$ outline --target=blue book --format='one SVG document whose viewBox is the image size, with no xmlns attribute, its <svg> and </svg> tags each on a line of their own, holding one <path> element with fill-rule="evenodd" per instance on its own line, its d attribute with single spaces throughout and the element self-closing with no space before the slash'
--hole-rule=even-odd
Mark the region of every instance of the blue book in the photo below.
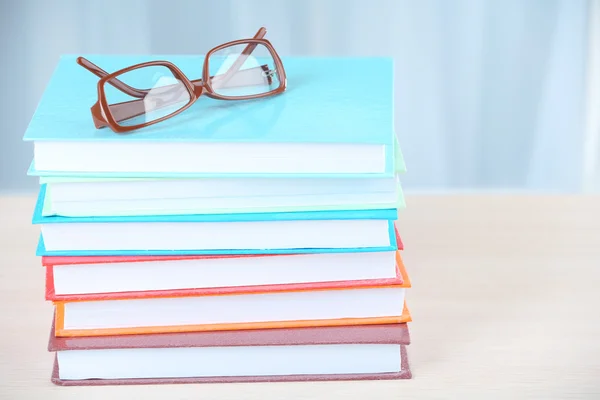
<svg viewBox="0 0 600 400">
<path fill-rule="evenodd" d="M 379 251 L 395 251 L 398 245 L 394 224 L 398 216 L 397 209 L 342 211 L 328 211 L 221 214 L 204 214 L 165 216 L 130 216 L 76 217 L 42 216 L 46 187 L 42 184 L 32 220 L 32 222 L 41 226 L 42 233 L 37 252 L 39 256 L 133 255 L 218 254 L 282 254 Z"/>
<path fill-rule="evenodd" d="M 289 176 L 294 177 L 391 177 L 395 175 L 394 160 L 403 168 L 404 164 L 394 131 L 393 60 L 382 57 L 331 58 L 323 57 L 282 57 L 287 76 L 287 90 L 282 94 L 262 99 L 225 101 L 202 96 L 188 109 L 170 119 L 126 134 L 116 133 L 106 127 L 98 129 L 94 125 L 90 109 L 98 100 L 98 77 L 76 63 L 76 56 L 61 57 L 26 131 L 23 139 L 34 143 L 34 160 L 28 174 L 36 176 L 145 177 Z M 85 57 L 109 73 L 131 65 L 152 60 L 167 60 L 179 67 L 191 80 L 200 79 L 203 56 L 170 55 L 146 56 L 91 55 Z"/>
</svg>

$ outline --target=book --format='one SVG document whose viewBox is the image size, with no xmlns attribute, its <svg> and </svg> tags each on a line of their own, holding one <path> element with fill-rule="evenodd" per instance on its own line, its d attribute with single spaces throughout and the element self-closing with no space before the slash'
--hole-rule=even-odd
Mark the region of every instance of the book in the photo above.
<svg viewBox="0 0 600 400">
<path fill-rule="evenodd" d="M 283 57 L 290 89 L 283 94 L 254 101 L 222 101 L 203 97 L 182 114 L 156 125 L 141 129 L 132 134 L 118 134 L 106 129 L 95 129 L 89 109 L 97 100 L 97 77 L 77 64 L 75 55 L 61 56 L 22 140 L 33 142 L 34 161 L 28 174 L 36 176 L 155 177 L 192 176 L 317 176 L 392 177 L 395 173 L 394 163 L 399 151 L 395 143 L 393 100 L 393 59 L 384 57 Z M 151 60 L 168 59 L 193 79 L 197 78 L 204 56 L 180 55 L 92 55 L 85 57 L 109 72 L 134 64 Z M 356 83 L 364 80 L 366 70 L 369 76 L 369 89 L 357 95 Z"/>
<path fill-rule="evenodd" d="M 405 299 L 406 289 L 404 284 L 363 288 L 346 288 L 239 294 L 228 296 L 220 295 L 187 296 L 89 301 L 54 302 L 56 311 L 56 335 L 61 337 L 117 335 L 201 331 L 220 331 L 246 329 L 263 329 L 319 326 L 362 325 L 411 322 L 411 318 Z"/>
<path fill-rule="evenodd" d="M 40 177 L 40 183 L 46 187 L 46 193 L 42 211 L 42 216 L 64 216 L 68 217 L 89 216 L 168 215 L 193 214 L 225 214 L 259 212 L 283 212 L 306 211 L 382 209 L 404 208 L 404 198 L 397 178 L 198 178 L 157 178 L 112 178 Z"/>
<path fill-rule="evenodd" d="M 74 217 L 42 216 L 45 193 L 45 187 L 41 186 L 32 222 L 41 226 L 41 236 L 37 255 L 161 255 L 184 254 L 268 254 L 283 253 L 380 251 L 397 250 L 397 245 L 394 224 L 398 214 L 398 209 L 379 210 L 327 211 L 276 213 L 202 214 L 162 216 Z"/>
<path fill-rule="evenodd" d="M 184 383 L 298 381 L 382 379 L 407 379 L 412 378 L 405 345 L 410 344 L 410 333 L 406 324 L 386 324 L 382 325 L 319 327 L 238 331 L 181 333 L 67 338 L 57 337 L 52 326 L 47 350 L 56 354 L 52 378 L 53 383 L 66 386 L 89 385 L 165 384 Z"/>
<path fill-rule="evenodd" d="M 410 282 L 399 251 L 385 252 L 311 254 L 258 256 L 199 256 L 93 257 L 42 257 L 42 263 L 46 268 L 46 299 L 52 301 L 107 300 L 184 295 L 234 295 L 240 293 L 253 293 L 353 287 L 367 287 L 401 285 L 409 288 Z"/>
</svg>

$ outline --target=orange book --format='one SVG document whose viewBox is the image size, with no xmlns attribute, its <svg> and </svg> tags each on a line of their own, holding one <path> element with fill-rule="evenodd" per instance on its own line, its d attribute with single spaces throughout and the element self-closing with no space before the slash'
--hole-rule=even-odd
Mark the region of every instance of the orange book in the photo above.
<svg viewBox="0 0 600 400">
<path fill-rule="evenodd" d="M 113 327 L 75 329 L 65 328 L 65 311 L 64 304 L 57 304 L 55 320 L 55 336 L 60 337 L 110 336 L 115 335 L 125 335 L 188 332 L 219 331 L 244 330 L 290 328 L 319 327 L 348 326 L 394 324 L 412 322 L 412 318 L 405 302 L 402 308 L 402 312 L 395 315 L 376 317 L 341 318 L 335 319 L 295 320 L 287 320 L 251 322 L 218 323 L 155 326 Z"/>
</svg>

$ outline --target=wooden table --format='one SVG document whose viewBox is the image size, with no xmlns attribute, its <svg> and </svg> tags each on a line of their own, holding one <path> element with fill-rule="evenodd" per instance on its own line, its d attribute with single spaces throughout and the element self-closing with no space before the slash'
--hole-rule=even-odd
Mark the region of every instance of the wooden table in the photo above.
<svg viewBox="0 0 600 400">
<path fill-rule="evenodd" d="M 406 196 L 408 207 L 402 214 L 400 227 L 405 245 L 404 259 L 414 284 L 407 297 L 414 321 L 411 325 L 412 342 L 409 353 L 414 379 L 407 381 L 338 382 L 306 383 L 98 387 L 56 387 L 49 380 L 53 357 L 46 349 L 52 308 L 43 300 L 44 271 L 34 254 L 39 230 L 30 224 L 34 197 L 0 197 L 0 302 L 2 323 L 0 351 L 0 399 L 162 399 L 343 399 L 558 399 L 579 398 L 600 399 L 600 197 L 505 195 Z"/>
</svg>

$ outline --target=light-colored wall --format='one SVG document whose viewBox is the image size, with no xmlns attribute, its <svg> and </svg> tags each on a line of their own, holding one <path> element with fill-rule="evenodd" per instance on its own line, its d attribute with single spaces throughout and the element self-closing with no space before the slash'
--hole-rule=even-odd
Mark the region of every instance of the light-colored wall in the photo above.
<svg viewBox="0 0 600 400">
<path fill-rule="evenodd" d="M 70 0 L 22 0 L 0 2 L 0 88 L 0 122 L 0 191 L 34 191 L 38 183 L 25 175 L 32 156 L 32 147 L 20 140 L 60 53 L 201 53 L 222 42 L 253 35 L 260 25 L 268 27 L 268 36 L 282 55 L 390 55 L 396 59 L 396 127 L 410 172 L 403 179 L 406 190 L 516 189 L 521 190 L 579 191 L 583 187 L 584 169 L 600 152 L 583 150 L 590 138 L 585 136 L 586 73 L 589 5 L 587 0 L 427 0 L 419 1 L 247 0 L 194 1 L 168 0 L 116 0 L 94 1 Z M 359 85 L 369 85 L 367 72 Z"/>
</svg>

